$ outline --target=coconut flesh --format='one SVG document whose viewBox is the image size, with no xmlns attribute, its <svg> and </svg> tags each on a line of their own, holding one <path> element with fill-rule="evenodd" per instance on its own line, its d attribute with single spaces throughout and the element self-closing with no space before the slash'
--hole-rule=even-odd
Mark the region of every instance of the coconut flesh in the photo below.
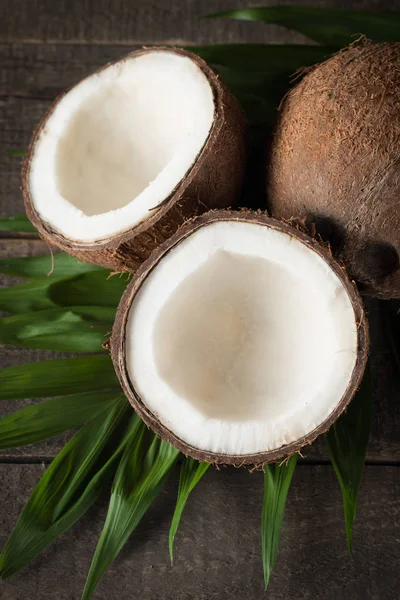
<svg viewBox="0 0 400 600">
<path fill-rule="evenodd" d="M 109 65 L 84 80 L 56 101 L 34 135 L 23 174 L 23 186 L 27 213 L 44 238 L 80 258 L 119 270 L 133 269 L 179 227 L 186 218 L 213 208 L 234 205 L 239 195 L 244 172 L 244 121 L 239 104 L 224 87 L 206 63 L 193 54 L 179 49 L 154 48 L 140 50 Z"/>
<path fill-rule="evenodd" d="M 125 231 L 150 216 L 153 209 L 168 197 L 191 166 L 204 145 L 213 122 L 214 105 L 212 91 L 206 77 L 196 64 L 188 58 L 168 52 L 153 52 L 112 65 L 95 76 L 85 80 L 64 97 L 46 122 L 46 126 L 37 142 L 30 169 L 29 181 L 34 205 L 45 221 L 69 239 L 91 242 Z"/>
<path fill-rule="evenodd" d="M 312 440 L 332 423 L 347 405 L 361 378 L 365 361 L 366 333 L 361 305 L 356 292 L 339 267 L 309 238 L 284 225 L 262 216 L 220 212 L 197 220 L 182 230 L 142 267 L 128 288 L 121 303 L 112 335 L 112 356 L 124 390 L 134 407 L 149 426 L 184 452 L 198 459 L 228 464 L 261 463 L 289 454 Z"/>
</svg>

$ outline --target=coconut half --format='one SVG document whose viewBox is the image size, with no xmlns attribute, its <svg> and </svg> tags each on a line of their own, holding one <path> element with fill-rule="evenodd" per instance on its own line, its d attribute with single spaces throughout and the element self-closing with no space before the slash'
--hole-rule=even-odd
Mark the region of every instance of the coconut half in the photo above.
<svg viewBox="0 0 400 600">
<path fill-rule="evenodd" d="M 215 211 L 193 220 L 159 248 L 139 269 L 121 300 L 111 338 L 111 353 L 122 387 L 135 410 L 152 429 L 187 455 L 207 462 L 240 465 L 265 463 L 293 453 L 328 429 L 346 407 L 361 381 L 367 357 L 368 332 L 361 301 L 355 287 L 327 251 L 306 235 L 285 224 L 260 214 L 249 212 Z"/>
<path fill-rule="evenodd" d="M 175 232 L 185 219 L 202 213 L 209 208 L 234 206 L 238 198 L 244 177 L 245 155 L 245 123 L 239 104 L 204 61 L 194 54 L 179 49 L 152 48 L 140 50 L 102 68 L 56 100 L 34 134 L 23 170 L 23 189 L 27 213 L 32 222 L 46 240 L 87 261 L 118 270 L 134 270 L 162 242 Z"/>
</svg>

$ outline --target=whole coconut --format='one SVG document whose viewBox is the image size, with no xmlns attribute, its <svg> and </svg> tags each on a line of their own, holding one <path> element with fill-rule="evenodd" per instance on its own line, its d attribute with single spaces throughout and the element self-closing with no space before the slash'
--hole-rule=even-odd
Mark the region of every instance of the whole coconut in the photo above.
<svg viewBox="0 0 400 600">
<path fill-rule="evenodd" d="M 313 69 L 293 88 L 284 101 L 281 114 L 272 145 L 267 172 L 267 188 L 272 216 L 288 219 L 296 217 L 315 224 L 315 231 L 331 244 L 332 250 L 345 264 L 349 273 L 359 284 L 363 292 L 383 298 L 400 297 L 400 273 L 399 264 L 400 242 L 400 43 L 374 44 L 366 42 L 347 48 Z"/>
</svg>

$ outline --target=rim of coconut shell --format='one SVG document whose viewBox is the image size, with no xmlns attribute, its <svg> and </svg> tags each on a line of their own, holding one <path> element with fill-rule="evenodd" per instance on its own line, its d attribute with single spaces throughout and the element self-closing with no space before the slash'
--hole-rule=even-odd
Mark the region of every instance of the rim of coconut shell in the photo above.
<svg viewBox="0 0 400 600">
<path fill-rule="evenodd" d="M 79 83 L 91 78 L 111 66 L 131 58 L 150 53 L 167 52 L 188 58 L 194 62 L 205 75 L 212 91 L 214 106 L 213 121 L 207 138 L 202 148 L 186 174 L 177 184 L 169 196 L 154 207 L 154 211 L 149 217 L 125 231 L 94 242 L 82 242 L 70 239 L 42 220 L 35 207 L 30 193 L 29 178 L 31 162 L 38 139 L 46 125 L 47 121 L 59 103 L 69 90 L 63 92 L 59 94 L 41 120 L 32 137 L 22 166 L 21 177 L 21 185 L 27 216 L 43 238 L 50 242 L 59 242 L 64 249 L 69 248 L 74 251 L 88 251 L 101 252 L 102 247 L 118 249 L 121 244 L 128 241 L 152 228 L 173 206 L 177 204 L 187 188 L 197 176 L 209 154 L 212 153 L 224 125 L 224 116 L 226 109 L 226 96 L 230 93 L 210 66 L 199 56 L 182 48 L 162 46 L 147 47 L 143 47 L 104 65 L 99 69 L 83 79 Z"/>
<path fill-rule="evenodd" d="M 329 250 L 307 234 L 285 222 L 274 219 L 264 213 L 245 210 L 239 211 L 219 210 L 208 212 L 185 223 L 180 230 L 158 248 L 139 268 L 123 295 L 117 311 L 111 337 L 106 346 L 110 351 L 115 369 L 123 390 L 134 410 L 151 430 L 161 438 L 169 442 L 184 454 L 200 461 L 218 465 L 229 465 L 238 466 L 253 465 L 257 467 L 289 456 L 298 452 L 328 430 L 346 409 L 361 383 L 368 359 L 369 339 L 369 329 L 361 297 L 354 283 L 348 277 L 345 270 L 332 256 Z M 126 329 L 129 312 L 136 295 L 147 277 L 157 266 L 166 254 L 203 226 L 222 221 L 235 221 L 259 224 L 289 235 L 302 242 L 322 258 L 337 276 L 349 296 L 354 312 L 355 321 L 357 326 L 357 358 L 345 392 L 333 411 L 320 425 L 306 435 L 290 443 L 273 450 L 252 454 L 230 455 L 201 450 L 188 444 L 160 422 L 144 403 L 134 388 L 129 376 L 125 359 L 125 349 Z"/>
</svg>

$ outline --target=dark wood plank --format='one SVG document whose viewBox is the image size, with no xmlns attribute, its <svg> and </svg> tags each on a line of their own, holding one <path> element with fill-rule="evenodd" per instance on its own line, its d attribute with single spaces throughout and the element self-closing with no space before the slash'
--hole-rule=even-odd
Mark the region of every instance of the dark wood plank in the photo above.
<svg viewBox="0 0 400 600">
<path fill-rule="evenodd" d="M 24 208 L 20 186 L 21 157 L 11 156 L 7 153 L 10 149 L 22 149 L 26 148 L 33 130 L 48 106 L 49 101 L 39 101 L 12 99 L 0 100 L 0 213 L 2 217 L 15 215 L 24 212 Z"/>
<path fill-rule="evenodd" d="M 52 43 L 31 45 L 18 43 L 10 44 L 0 43 L 0 96 L 28 97 L 43 100 L 52 100 L 63 90 L 70 87 L 101 66 L 126 54 L 135 49 L 138 45 L 73 45 L 69 44 L 61 45 Z"/>
<path fill-rule="evenodd" d="M 238 7 L 238 0 L 177 0 L 173 2 L 162 0 L 99 0 L 95 2 L 87 0 L 15 0 L 12 4 L 6 0 L 0 0 L 0 7 L 0 41 L 11 42 L 21 41 L 32 43 L 46 41 L 81 43 L 86 42 L 101 44 L 109 43 L 140 44 L 149 42 L 182 44 L 189 43 L 207 43 L 251 41 L 256 42 L 270 42 L 294 40 L 300 42 L 305 40 L 304 36 L 291 34 L 278 27 L 272 26 L 266 27 L 260 23 L 245 23 L 222 20 L 202 21 L 201 16 Z M 253 5 L 266 5 L 265 0 L 257 0 Z M 365 1 L 359 0 L 358 5 L 365 5 Z"/>
<path fill-rule="evenodd" d="M 98 0 L 94 2 L 89 0 L 27 0 L 0 0 L 0 41 L 12 42 L 21 41 L 33 43 L 44 41 L 68 42 L 79 43 L 83 42 L 136 44 L 152 42 L 163 43 L 210 43 L 251 41 L 256 42 L 303 42 L 306 38 L 298 34 L 289 33 L 282 28 L 275 26 L 266 26 L 260 23 L 247 23 L 222 20 L 200 20 L 201 16 L 221 11 L 235 9 L 249 4 L 232 0 L 176 0 L 170 3 L 163 0 Z M 393 10 L 394 6 L 392 0 L 352 0 L 351 8 Z M 345 0 L 314 0 L 307 4 L 349 8 L 349 3 Z M 270 4 L 304 4 L 303 0 L 257 0 L 251 3 L 254 6 L 264 6 Z"/>
<path fill-rule="evenodd" d="M 194 492 L 187 506 L 176 539 L 175 562 L 173 569 L 169 564 L 167 534 L 176 494 L 176 481 L 169 483 L 120 556 L 100 582 L 93 599 L 122 600 L 135 598 L 171 600 L 225 600 L 229 598 L 260 600 L 266 597 L 263 588 L 260 549 L 260 516 L 262 496 L 262 474 L 250 474 L 243 470 L 209 471 Z M 367 467 L 360 495 L 354 538 L 355 562 L 349 560 L 344 535 L 340 491 L 331 468 L 299 466 L 295 473 L 288 500 L 277 564 L 266 596 L 272 600 L 288 600 L 294 598 L 305 600 L 394 600 L 400 596 L 400 581 L 398 574 L 400 523 L 399 514 L 400 472 L 398 467 Z M 54 600 L 79 600 L 106 509 L 100 506 L 24 570 L 9 580 L 1 582 L 2 597 L 8 600 Z M 0 467 L 0 543 L 5 541 L 30 490 L 43 471 L 41 466 L 8 465 Z"/>
</svg>

